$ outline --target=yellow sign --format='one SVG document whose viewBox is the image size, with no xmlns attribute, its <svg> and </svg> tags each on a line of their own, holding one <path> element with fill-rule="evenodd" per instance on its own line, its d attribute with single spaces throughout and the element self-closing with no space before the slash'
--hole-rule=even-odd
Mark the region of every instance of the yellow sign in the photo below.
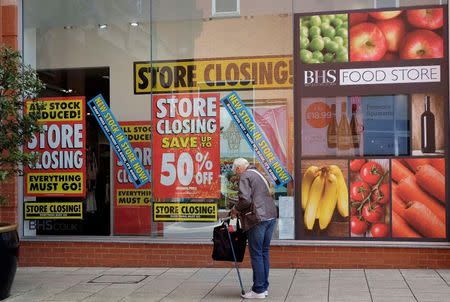
<svg viewBox="0 0 450 302">
<path fill-rule="evenodd" d="M 71 121 L 83 121 L 84 117 L 84 113 L 83 110 L 84 108 L 82 99 L 62 99 L 60 100 L 56 99 L 52 99 L 45 102 L 26 102 L 27 112 L 31 112 L 36 111 L 40 106 L 40 113 L 41 115 L 38 121 L 41 122 L 57 122 L 62 121 L 66 122 Z"/>
<path fill-rule="evenodd" d="M 255 89 L 290 89 L 293 85 L 293 65 L 292 56 L 286 55 L 282 56 L 248 57 L 174 61 L 134 62 L 134 94 L 166 93 L 196 91 L 250 90 Z"/>
<path fill-rule="evenodd" d="M 151 202 L 151 190 L 133 189 L 118 189 L 116 198 L 117 202 L 117 206 L 150 206 Z"/>
<path fill-rule="evenodd" d="M 25 216 L 24 214 L 26 220 L 45 219 L 83 219 L 82 210 L 82 202 L 25 202 L 24 208 Z"/>
<path fill-rule="evenodd" d="M 154 203 L 153 206 L 154 221 L 189 221 L 202 222 L 217 221 L 218 209 L 216 203 Z"/>
<path fill-rule="evenodd" d="M 84 173 L 80 172 L 54 172 L 50 174 L 42 172 L 41 173 L 30 172 L 26 174 L 26 195 L 35 196 L 50 194 L 60 194 L 69 196 L 72 195 L 78 195 L 82 193 L 85 185 Z"/>
</svg>

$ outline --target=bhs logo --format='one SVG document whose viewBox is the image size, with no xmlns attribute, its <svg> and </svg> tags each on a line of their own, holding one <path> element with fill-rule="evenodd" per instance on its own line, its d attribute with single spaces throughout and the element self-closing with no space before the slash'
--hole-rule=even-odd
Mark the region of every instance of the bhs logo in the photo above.
<svg viewBox="0 0 450 302">
<path fill-rule="evenodd" d="M 304 71 L 304 82 L 305 86 L 331 86 L 336 84 L 337 77 L 336 74 L 336 70 L 315 70 L 313 71 Z"/>
</svg>

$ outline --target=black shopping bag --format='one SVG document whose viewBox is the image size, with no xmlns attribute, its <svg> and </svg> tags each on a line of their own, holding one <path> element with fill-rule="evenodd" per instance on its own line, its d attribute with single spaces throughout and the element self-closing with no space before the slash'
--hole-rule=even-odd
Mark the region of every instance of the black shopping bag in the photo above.
<svg viewBox="0 0 450 302">
<path fill-rule="evenodd" d="M 247 240 L 247 236 L 245 232 L 240 227 L 239 221 L 238 220 L 235 232 L 229 232 L 228 236 L 228 223 L 224 222 L 220 225 L 214 228 L 213 235 L 213 247 L 212 258 L 217 261 L 235 261 L 233 255 L 233 251 L 230 244 L 230 238 L 233 245 L 234 251 L 236 258 L 236 262 L 242 262 L 244 257 L 246 246 Z"/>
</svg>

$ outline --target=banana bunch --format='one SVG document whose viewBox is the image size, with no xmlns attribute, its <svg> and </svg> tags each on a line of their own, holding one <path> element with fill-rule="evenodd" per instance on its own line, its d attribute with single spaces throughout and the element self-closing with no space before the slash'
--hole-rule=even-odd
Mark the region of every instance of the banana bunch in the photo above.
<svg viewBox="0 0 450 302">
<path fill-rule="evenodd" d="M 311 166 L 307 169 L 302 178 L 302 193 L 301 200 L 304 213 L 304 223 L 308 230 L 312 230 L 316 219 L 319 219 L 319 225 L 321 230 L 325 229 L 331 221 L 336 206 L 341 216 L 348 217 L 349 213 L 349 204 L 348 191 L 344 176 L 340 168 L 335 165 L 331 165 L 323 167 Z"/>
</svg>

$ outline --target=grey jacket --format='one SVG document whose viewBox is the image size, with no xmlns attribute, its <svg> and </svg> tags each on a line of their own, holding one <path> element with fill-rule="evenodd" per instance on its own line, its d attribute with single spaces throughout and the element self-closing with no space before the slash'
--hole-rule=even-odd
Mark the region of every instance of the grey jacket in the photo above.
<svg viewBox="0 0 450 302">
<path fill-rule="evenodd" d="M 235 206 L 236 209 L 241 213 L 245 213 L 249 211 L 249 207 L 253 201 L 255 205 L 256 213 L 260 221 L 272 219 L 277 217 L 277 211 L 276 206 L 264 180 L 256 173 L 249 170 L 256 170 L 255 165 L 249 165 L 246 171 L 240 175 L 239 187 L 239 191 L 238 195 L 239 199 Z M 241 220 L 245 219 L 245 215 L 240 215 Z M 248 225 L 243 221 L 243 226 Z M 244 232 L 248 230 L 244 228 Z"/>
</svg>

